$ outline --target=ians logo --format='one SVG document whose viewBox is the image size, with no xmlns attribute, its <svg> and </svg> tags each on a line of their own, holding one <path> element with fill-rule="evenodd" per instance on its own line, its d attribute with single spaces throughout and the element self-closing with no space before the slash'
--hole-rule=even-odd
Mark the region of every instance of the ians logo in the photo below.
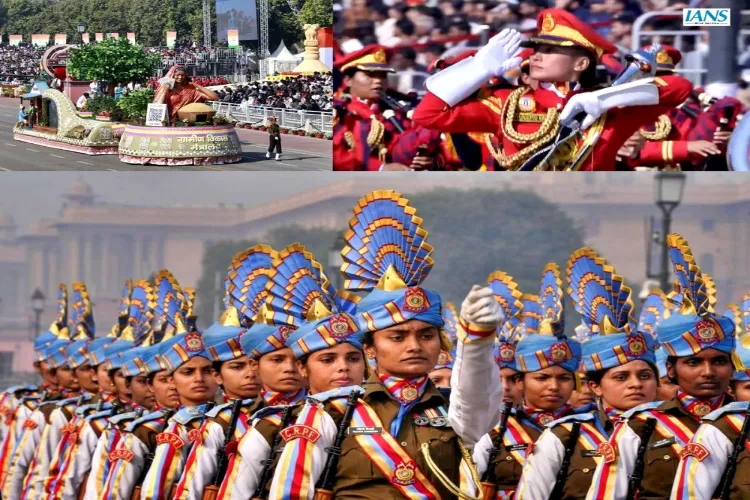
<svg viewBox="0 0 750 500">
<path fill-rule="evenodd" d="M 730 9 L 725 8 L 723 9 L 712 8 L 714 9 L 704 8 L 685 8 L 683 11 L 683 26 L 730 26 L 731 17 L 730 14 Z"/>
</svg>

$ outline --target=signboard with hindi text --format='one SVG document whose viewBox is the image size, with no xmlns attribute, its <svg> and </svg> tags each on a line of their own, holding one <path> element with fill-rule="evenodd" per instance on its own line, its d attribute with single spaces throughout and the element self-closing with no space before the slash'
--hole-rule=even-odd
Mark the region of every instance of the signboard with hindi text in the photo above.
<svg viewBox="0 0 750 500">
<path fill-rule="evenodd" d="M 32 34 L 32 44 L 36 46 L 44 47 L 48 45 L 49 44 L 50 36 L 49 34 Z"/>
<path fill-rule="evenodd" d="M 135 33 L 133 32 L 128 32 L 127 35 L 127 39 L 132 43 L 130 44 L 135 44 Z"/>
<path fill-rule="evenodd" d="M 103 33 L 95 33 L 95 39 L 97 42 L 101 42 L 103 39 Z"/>
<path fill-rule="evenodd" d="M 60 34 L 55 34 L 54 41 L 55 45 L 62 45 L 66 44 L 67 35 L 64 33 Z"/>
<path fill-rule="evenodd" d="M 9 41 L 10 45 L 15 46 L 19 45 L 22 40 L 22 35 L 9 35 Z"/>
<path fill-rule="evenodd" d="M 227 31 L 228 48 L 239 48 L 239 31 L 236 29 L 231 29 Z"/>
<path fill-rule="evenodd" d="M 176 31 L 167 31 L 166 39 L 168 48 L 174 48 L 176 40 Z"/>
<path fill-rule="evenodd" d="M 90 40 L 89 37 L 89 33 L 83 33 L 82 36 L 83 43 L 88 44 Z"/>
<path fill-rule="evenodd" d="M 239 41 L 258 40 L 256 0 L 216 0 L 216 15 L 217 35 L 218 41 L 228 41 L 229 30 L 237 30 L 239 34 Z"/>
</svg>

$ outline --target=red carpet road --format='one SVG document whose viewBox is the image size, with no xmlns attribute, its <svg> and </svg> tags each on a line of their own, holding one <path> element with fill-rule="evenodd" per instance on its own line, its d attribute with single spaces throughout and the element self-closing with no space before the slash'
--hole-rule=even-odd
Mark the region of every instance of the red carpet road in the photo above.
<svg viewBox="0 0 750 500">
<path fill-rule="evenodd" d="M 53 170 L 70 171 L 77 170 L 96 171 L 155 170 L 221 171 L 225 170 L 244 171 L 332 171 L 332 141 L 321 139 L 288 135 L 282 136 L 283 155 L 281 161 L 267 160 L 265 155 L 268 145 L 268 133 L 242 129 L 237 129 L 243 151 L 243 162 L 229 165 L 177 167 L 147 166 L 131 165 L 120 162 L 116 155 L 92 156 L 30 144 L 14 140 L 12 130 L 17 120 L 20 99 L 0 97 L 0 171 L 42 171 Z"/>
</svg>

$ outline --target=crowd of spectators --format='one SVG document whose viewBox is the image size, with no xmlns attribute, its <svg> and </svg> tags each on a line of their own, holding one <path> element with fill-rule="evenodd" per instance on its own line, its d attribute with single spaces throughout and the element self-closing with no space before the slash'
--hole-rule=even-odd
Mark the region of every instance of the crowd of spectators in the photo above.
<svg viewBox="0 0 750 500">
<path fill-rule="evenodd" d="M 217 91 L 222 102 L 226 102 L 248 106 L 260 106 L 309 111 L 330 111 L 332 107 L 332 81 L 330 75 L 316 74 L 315 75 L 295 77 L 277 81 L 258 81 L 245 85 L 240 85 L 233 88 L 228 86 Z"/>
<path fill-rule="evenodd" d="M 4 43 L 0 44 L 0 81 L 4 83 L 17 84 L 28 82 L 39 73 L 39 67 L 42 56 L 47 47 L 39 48 L 22 42 L 19 46 L 14 46 Z"/>
<path fill-rule="evenodd" d="M 389 63 L 399 72 L 391 76 L 390 86 L 402 92 L 422 91 L 424 79 L 428 76 L 427 69 L 438 59 L 456 54 L 468 48 L 477 47 L 490 36 L 506 28 L 512 28 L 529 34 L 536 30 L 537 15 L 544 9 L 553 7 L 567 10 L 594 27 L 617 46 L 623 54 L 632 50 L 634 21 L 643 13 L 658 11 L 679 11 L 686 7 L 703 7 L 707 0 L 335 0 L 334 8 L 335 36 L 342 51 L 347 54 L 369 44 L 378 44 L 392 48 Z M 682 20 L 680 16 L 669 18 L 656 17 L 644 24 L 644 29 L 667 30 L 682 30 Z M 695 51 L 706 55 L 708 51 L 707 37 L 684 37 L 683 52 Z M 672 44 L 673 37 L 658 38 L 654 40 Z M 644 44 L 650 40 L 640 40 Z"/>
</svg>

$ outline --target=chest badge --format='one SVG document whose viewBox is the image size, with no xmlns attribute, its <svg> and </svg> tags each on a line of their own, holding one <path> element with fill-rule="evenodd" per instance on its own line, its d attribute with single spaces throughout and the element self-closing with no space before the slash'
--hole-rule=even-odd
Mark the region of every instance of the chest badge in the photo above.
<svg viewBox="0 0 750 500">
<path fill-rule="evenodd" d="M 519 99 L 518 105 L 519 109 L 523 112 L 534 112 L 536 109 L 536 103 L 533 97 L 528 95 L 524 96 Z"/>
</svg>

